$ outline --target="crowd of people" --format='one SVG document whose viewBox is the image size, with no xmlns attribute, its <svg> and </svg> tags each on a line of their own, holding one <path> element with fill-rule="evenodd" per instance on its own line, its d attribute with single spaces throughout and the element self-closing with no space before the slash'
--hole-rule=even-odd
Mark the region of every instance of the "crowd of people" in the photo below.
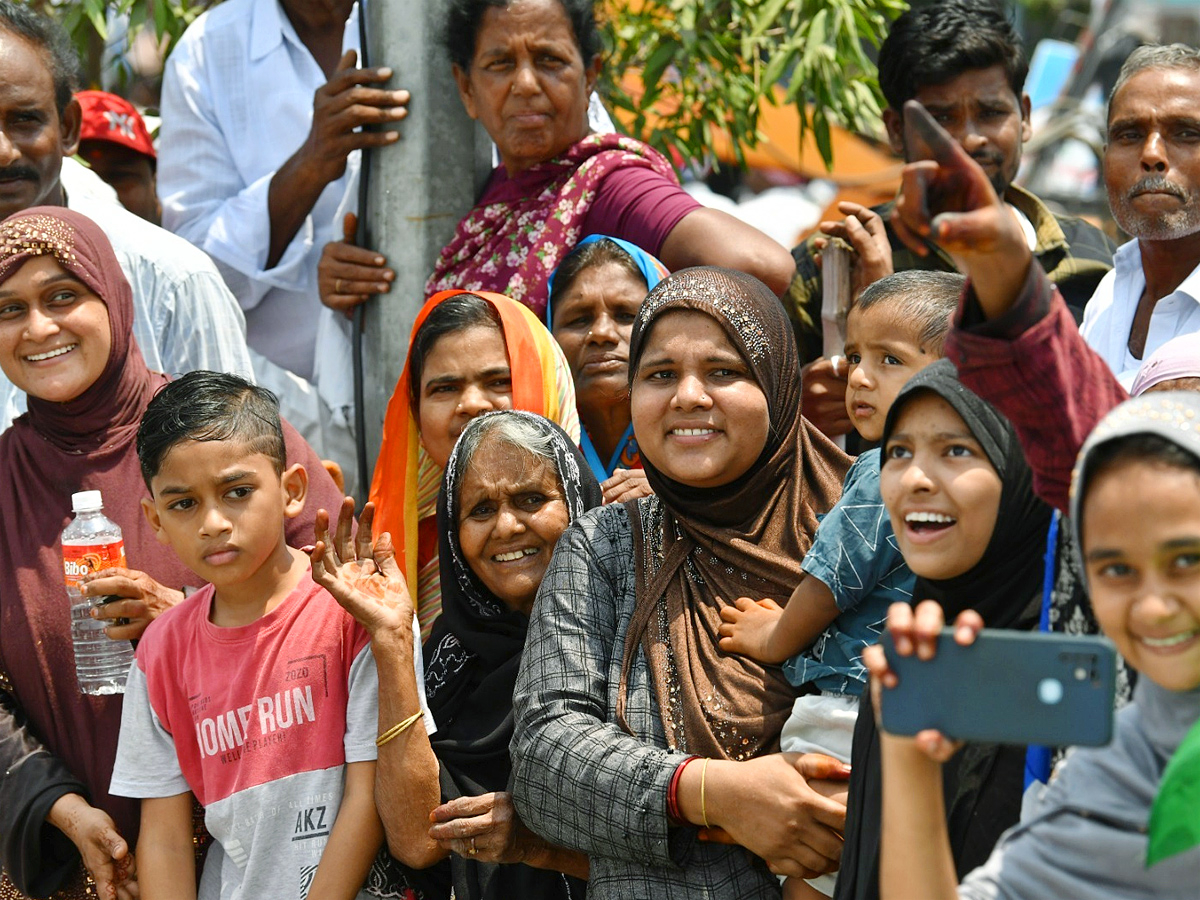
<svg viewBox="0 0 1200 900">
<path fill-rule="evenodd" d="M 394 274 L 383 255 L 352 242 L 359 153 L 397 140 L 410 109 L 387 68 L 357 68 L 357 7 L 349 1 L 227 0 L 195 20 L 166 64 L 159 146 L 125 100 L 78 89 L 78 59 L 59 26 L 24 4 L 0 0 L 0 668 L 0 899 L 575 898 L 1195 898 L 1200 882 L 1200 819 L 1159 850 L 1151 823 L 1200 726 L 1200 49 L 1177 44 L 1134 50 L 1109 97 L 1105 179 L 1114 219 L 1132 239 L 1118 249 L 1095 225 L 1057 213 L 1013 183 L 1030 129 L 1024 51 L 1005 10 L 990 0 L 949 0 L 900 15 L 878 54 L 889 140 L 906 162 L 896 200 L 874 210 L 852 203 L 795 250 L 691 199 L 657 151 L 612 129 L 593 91 L 602 64 L 594 0 L 449 0 L 444 41 L 463 105 L 494 141 L 499 165 L 432 269 L 389 406 L 374 473 L 356 472 L 335 435 L 349 427 L 346 373 L 336 366 L 346 310 L 387 297 Z M 959 740 L 933 729 L 896 735 L 880 716 L 905 664 L 934 666 L 944 627 L 966 648 L 985 630 L 1106 635 L 1119 653 L 1112 743 L 1087 749 Z M 80 587 L 111 640 L 137 646 L 123 694 L 87 695 L 78 686 L 60 543 L 75 492 L 97 489 L 123 532 L 128 565 L 85 574 Z M 853 294 L 840 355 L 821 357 L 821 254 L 835 237 L 851 247 Z M 921 698 L 930 711 L 960 701 L 949 691 Z M 346 493 L 370 489 L 361 511 Z"/>
</svg>

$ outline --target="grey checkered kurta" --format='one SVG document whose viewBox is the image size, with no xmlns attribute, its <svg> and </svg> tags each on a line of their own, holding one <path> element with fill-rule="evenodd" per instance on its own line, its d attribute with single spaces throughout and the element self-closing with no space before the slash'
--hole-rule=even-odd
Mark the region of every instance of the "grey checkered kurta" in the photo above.
<svg viewBox="0 0 1200 900">
<path fill-rule="evenodd" d="M 625 635 L 635 604 L 634 544 L 627 512 L 620 504 L 592 510 L 573 523 L 560 540 L 535 603 L 515 694 L 515 734 L 512 745 L 515 803 L 524 824 L 553 843 L 583 851 L 591 858 L 588 900 L 773 898 L 780 898 L 780 885 L 762 861 L 742 848 L 698 843 L 695 829 L 669 826 L 665 797 L 671 776 L 686 754 L 668 749 L 644 654 L 638 653 L 628 679 L 627 719 L 638 739 L 616 726 L 615 709 Z"/>
</svg>

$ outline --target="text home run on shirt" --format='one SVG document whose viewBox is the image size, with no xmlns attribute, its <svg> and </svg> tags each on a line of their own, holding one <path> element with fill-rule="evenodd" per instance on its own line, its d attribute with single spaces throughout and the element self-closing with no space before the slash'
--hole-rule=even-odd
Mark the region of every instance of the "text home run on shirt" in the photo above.
<svg viewBox="0 0 1200 900">
<path fill-rule="evenodd" d="M 341 804 L 345 764 L 376 759 L 377 676 L 367 634 L 308 574 L 279 606 L 255 622 L 239 627 L 216 627 L 209 620 L 214 595 L 211 585 L 156 619 L 140 644 L 128 686 L 113 791 L 127 796 L 168 797 L 191 790 L 205 809 L 205 824 L 216 841 L 205 867 L 198 898 L 305 897 Z"/>
</svg>

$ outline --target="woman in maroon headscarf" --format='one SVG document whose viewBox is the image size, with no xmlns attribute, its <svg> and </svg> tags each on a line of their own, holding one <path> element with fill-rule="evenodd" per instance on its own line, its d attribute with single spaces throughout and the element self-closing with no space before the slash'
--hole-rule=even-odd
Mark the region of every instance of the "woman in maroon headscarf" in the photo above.
<svg viewBox="0 0 1200 900">
<path fill-rule="evenodd" d="M 80 855 L 102 898 L 127 897 L 138 824 L 137 802 L 109 796 L 108 789 L 120 726 L 121 696 L 82 695 L 76 682 L 68 600 L 64 587 L 60 535 L 71 517 L 71 494 L 83 490 L 101 490 L 109 517 L 121 525 L 130 569 L 91 583 L 89 594 L 130 596 L 105 615 L 140 615 L 142 620 L 109 635 L 127 640 L 198 580 L 155 536 L 139 509 L 145 492 L 134 445 L 141 413 L 167 376 L 149 372 L 132 337 L 132 291 L 103 232 L 88 218 L 60 207 L 28 209 L 0 223 L 0 370 L 28 395 L 28 410 L 0 438 L 0 706 L 0 900 L 32 896 L 86 897 Z M 304 462 L 310 476 L 309 514 L 290 521 L 289 538 L 298 546 L 312 541 L 315 510 L 339 508 L 341 496 L 310 447 L 285 423 L 289 462 Z"/>
</svg>

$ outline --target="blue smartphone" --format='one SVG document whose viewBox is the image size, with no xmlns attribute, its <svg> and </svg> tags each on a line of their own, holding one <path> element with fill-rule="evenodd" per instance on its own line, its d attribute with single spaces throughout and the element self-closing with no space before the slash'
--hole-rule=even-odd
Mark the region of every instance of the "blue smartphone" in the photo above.
<svg viewBox="0 0 1200 900">
<path fill-rule="evenodd" d="M 988 743 L 1101 746 L 1112 740 L 1116 650 L 1106 638 L 991 629 L 982 630 L 972 645 L 964 647 L 954 642 L 952 629 L 945 629 L 939 634 L 936 657 L 929 661 L 897 654 L 889 632 L 880 640 L 890 665 L 900 681 L 896 687 L 882 691 L 881 716 L 884 730 L 895 734 L 911 736 L 922 730 L 934 727 L 953 739 Z"/>
</svg>

